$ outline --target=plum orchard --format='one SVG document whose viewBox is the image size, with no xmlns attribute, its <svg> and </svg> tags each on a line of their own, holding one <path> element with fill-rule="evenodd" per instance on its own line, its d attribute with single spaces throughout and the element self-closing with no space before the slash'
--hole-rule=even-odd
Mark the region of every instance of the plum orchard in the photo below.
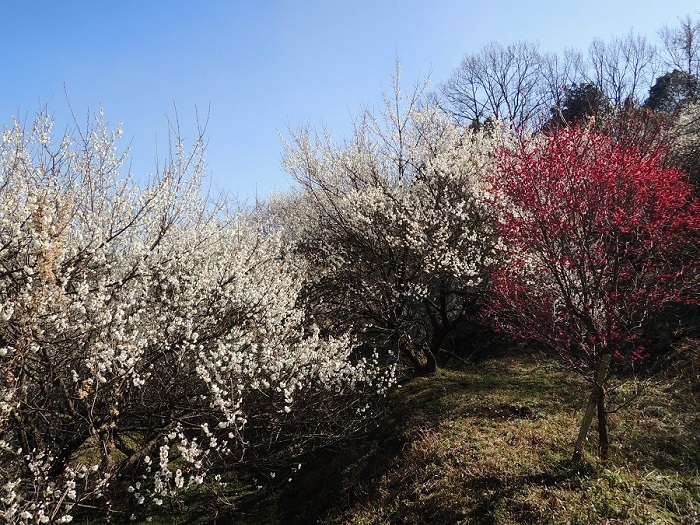
<svg viewBox="0 0 700 525">
<path fill-rule="evenodd" d="M 600 454 L 607 454 L 606 389 L 612 370 L 645 357 L 642 326 L 665 305 L 699 300 L 697 294 L 700 206 L 681 170 L 662 167 L 660 148 L 650 148 L 648 154 L 624 142 L 580 127 L 540 136 L 511 151 L 504 150 L 492 181 L 493 201 L 500 214 L 500 232 L 504 246 L 504 262 L 494 275 L 490 316 L 502 327 L 522 337 L 545 343 L 593 384 L 593 392 L 574 455 L 578 456 L 597 406 Z"/>
<path fill-rule="evenodd" d="M 137 513 L 141 503 L 157 503 L 212 478 L 211 469 L 240 461 L 245 453 L 255 457 L 257 449 L 272 450 L 277 442 L 288 454 L 350 428 L 367 401 L 369 392 L 380 392 L 389 381 L 370 360 L 350 360 L 354 344 L 345 334 L 321 338 L 316 327 L 306 321 L 298 300 L 306 271 L 301 262 L 286 252 L 278 235 L 264 234 L 248 221 L 227 216 L 213 203 L 200 198 L 201 139 L 186 150 L 179 137 L 165 167 L 142 187 L 121 173 L 124 158 L 115 152 L 119 131 L 109 132 L 100 116 L 88 131 L 53 139 L 52 120 L 42 113 L 30 130 L 17 123 L 3 132 L 0 150 L 0 513 L 5 521 L 22 523 L 69 522 L 75 505 L 94 504 L 107 507 L 117 488 L 131 496 Z"/>
<path fill-rule="evenodd" d="M 418 92 L 405 99 L 398 88 L 381 115 L 365 114 L 350 142 L 336 146 L 330 138 L 299 131 L 287 147 L 285 163 L 301 190 L 271 203 L 263 223 L 257 215 L 230 216 L 213 201 L 201 198 L 202 137 L 187 150 L 177 136 L 167 164 L 150 180 L 139 185 L 121 170 L 124 159 L 114 149 L 120 132 L 109 132 L 101 117 L 85 132 L 52 139 L 52 120 L 41 113 L 30 130 L 17 123 L 3 132 L 0 147 L 0 514 L 8 523 L 70 522 L 77 506 L 100 506 L 121 519 L 211 480 L 242 461 L 276 461 L 353 431 L 373 394 L 382 393 L 393 380 L 393 368 L 380 369 L 377 349 L 405 357 L 417 371 L 432 372 L 447 336 L 491 298 L 488 319 L 520 336 L 545 342 L 595 385 L 576 451 L 578 455 L 597 406 L 601 455 L 607 453 L 606 388 L 616 367 L 643 358 L 642 325 L 663 305 L 697 300 L 699 207 L 680 171 L 661 167 L 658 147 L 647 153 L 588 129 L 565 129 L 518 145 L 499 125 L 479 133 L 457 127 L 435 106 L 424 104 Z M 118 495 L 119 508 L 108 505 Z"/>
</svg>

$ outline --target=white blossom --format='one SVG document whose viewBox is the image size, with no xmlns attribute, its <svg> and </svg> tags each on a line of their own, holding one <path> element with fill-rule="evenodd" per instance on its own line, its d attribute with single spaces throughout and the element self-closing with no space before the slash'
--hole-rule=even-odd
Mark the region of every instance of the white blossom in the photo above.
<svg viewBox="0 0 700 525">
<path fill-rule="evenodd" d="M 0 511 L 4 517 L 69 522 L 71 508 L 82 500 L 99 498 L 118 486 L 111 477 L 132 468 L 144 483 L 131 488 L 135 503 L 162 502 L 191 486 L 204 483 L 215 461 L 235 463 L 251 445 L 244 436 L 252 414 L 272 414 L 258 434 L 274 441 L 280 421 L 315 416 L 301 409 L 307 396 L 344 410 L 341 401 L 333 401 L 328 393 L 383 390 L 392 378 L 382 376 L 376 362 L 353 359 L 355 341 L 344 332 L 326 336 L 308 319 L 300 296 L 309 274 L 305 262 L 290 251 L 283 234 L 266 231 L 245 214 L 230 213 L 213 200 L 202 197 L 203 137 L 195 139 L 190 152 L 176 136 L 172 154 L 151 179 L 135 181 L 124 167 L 126 156 L 115 152 L 121 130 L 109 131 L 100 112 L 90 129 L 60 138 L 51 135 L 53 121 L 42 112 L 30 131 L 17 122 L 3 131 L 0 147 L 0 350 L 0 441 Z M 22 452 L 22 429 L 36 450 Z M 117 437 L 130 445 L 117 452 Z M 92 458 L 85 464 L 74 462 L 76 456 Z"/>
<path fill-rule="evenodd" d="M 267 209 L 273 223 L 306 258 L 311 268 L 312 285 L 308 287 L 315 317 L 325 325 L 352 329 L 368 345 L 397 349 L 417 366 L 440 346 L 440 339 L 478 304 L 486 286 L 487 269 L 494 262 L 496 238 L 491 210 L 487 202 L 487 173 L 493 168 L 495 148 L 511 139 L 508 131 L 497 126 L 487 133 L 460 128 L 434 104 L 425 103 L 419 90 L 404 97 L 397 82 L 393 98 L 389 97 L 381 114 L 365 113 L 356 125 L 352 139 L 339 144 L 326 134 L 313 134 L 307 128 L 295 133 L 286 145 L 285 167 L 299 185 L 294 196 L 277 196 Z"/>
</svg>

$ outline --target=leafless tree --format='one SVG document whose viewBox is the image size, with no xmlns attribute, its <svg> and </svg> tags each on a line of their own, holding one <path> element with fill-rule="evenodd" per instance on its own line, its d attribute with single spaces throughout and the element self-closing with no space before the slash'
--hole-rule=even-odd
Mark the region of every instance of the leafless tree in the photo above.
<svg viewBox="0 0 700 525">
<path fill-rule="evenodd" d="M 543 54 L 540 66 L 543 78 L 543 88 L 546 98 L 549 102 L 549 107 L 552 114 L 548 115 L 543 113 L 542 117 L 563 119 L 561 112 L 567 97 L 567 91 L 582 78 L 584 63 L 582 53 L 572 48 L 567 48 L 562 55 L 555 53 L 549 53 Z"/>
<path fill-rule="evenodd" d="M 662 43 L 662 47 L 661 56 L 664 63 L 669 69 L 678 69 L 690 75 L 700 76 L 700 20 L 691 20 L 690 16 L 687 16 L 679 21 L 679 25 L 673 28 L 666 26 L 659 31 L 659 35 Z"/>
<path fill-rule="evenodd" d="M 666 26 L 660 30 L 659 34 L 662 44 L 661 58 L 668 69 L 682 72 L 686 82 L 685 95 L 689 101 L 697 100 L 697 84 L 700 77 L 700 20 L 692 20 L 689 15 L 679 21 L 679 25 L 673 28 Z"/>
<path fill-rule="evenodd" d="M 613 38 L 607 43 L 598 38 L 591 43 L 588 54 L 589 64 L 586 80 L 600 89 L 608 98 L 614 107 L 621 108 L 625 103 L 636 102 L 645 97 L 655 77 L 656 69 L 655 65 L 656 49 L 643 36 L 630 32 L 623 38 Z"/>
<path fill-rule="evenodd" d="M 452 76 L 442 87 L 442 92 L 445 108 L 453 114 L 457 120 L 466 123 L 482 121 L 490 117 L 511 123 L 515 129 L 525 127 L 542 114 L 542 110 L 549 110 L 543 86 L 541 63 L 542 57 L 536 44 L 520 41 L 505 47 L 496 42 L 491 42 L 478 53 L 465 56 L 461 64 L 454 72 Z"/>
</svg>

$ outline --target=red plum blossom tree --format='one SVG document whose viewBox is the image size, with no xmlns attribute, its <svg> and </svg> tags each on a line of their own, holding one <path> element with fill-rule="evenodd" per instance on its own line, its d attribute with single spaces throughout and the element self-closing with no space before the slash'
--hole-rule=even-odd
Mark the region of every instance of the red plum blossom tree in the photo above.
<svg viewBox="0 0 700 525">
<path fill-rule="evenodd" d="M 606 387 L 615 368 L 644 358 L 646 354 L 642 339 L 642 324 L 666 304 L 697 300 L 698 259 L 697 251 L 700 223 L 700 208 L 682 171 L 663 167 L 658 147 L 645 152 L 592 130 L 573 128 L 538 137 L 513 150 L 503 150 L 491 187 L 499 215 L 499 225 L 506 261 L 493 276 L 493 300 L 490 312 L 497 325 L 519 336 L 543 343 L 555 351 L 594 386 L 575 452 L 577 458 L 597 407 L 600 456 L 607 455 Z"/>
</svg>

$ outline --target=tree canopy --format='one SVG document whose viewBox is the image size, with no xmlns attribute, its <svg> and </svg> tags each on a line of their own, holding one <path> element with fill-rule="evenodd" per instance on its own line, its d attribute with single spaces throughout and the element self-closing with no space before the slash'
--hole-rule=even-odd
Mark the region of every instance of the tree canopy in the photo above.
<svg viewBox="0 0 700 525">
<path fill-rule="evenodd" d="M 519 336 L 544 343 L 598 388 L 601 446 L 606 451 L 604 391 L 609 375 L 607 364 L 612 357 L 614 368 L 645 358 L 642 327 L 663 305 L 697 299 L 695 292 L 698 268 L 697 244 L 700 227 L 700 205 L 680 169 L 664 167 L 658 150 L 648 154 L 601 133 L 584 128 L 571 128 L 536 138 L 513 150 L 504 150 L 492 181 L 494 206 L 498 206 L 505 261 L 494 275 L 489 315 L 503 328 Z"/>
</svg>

